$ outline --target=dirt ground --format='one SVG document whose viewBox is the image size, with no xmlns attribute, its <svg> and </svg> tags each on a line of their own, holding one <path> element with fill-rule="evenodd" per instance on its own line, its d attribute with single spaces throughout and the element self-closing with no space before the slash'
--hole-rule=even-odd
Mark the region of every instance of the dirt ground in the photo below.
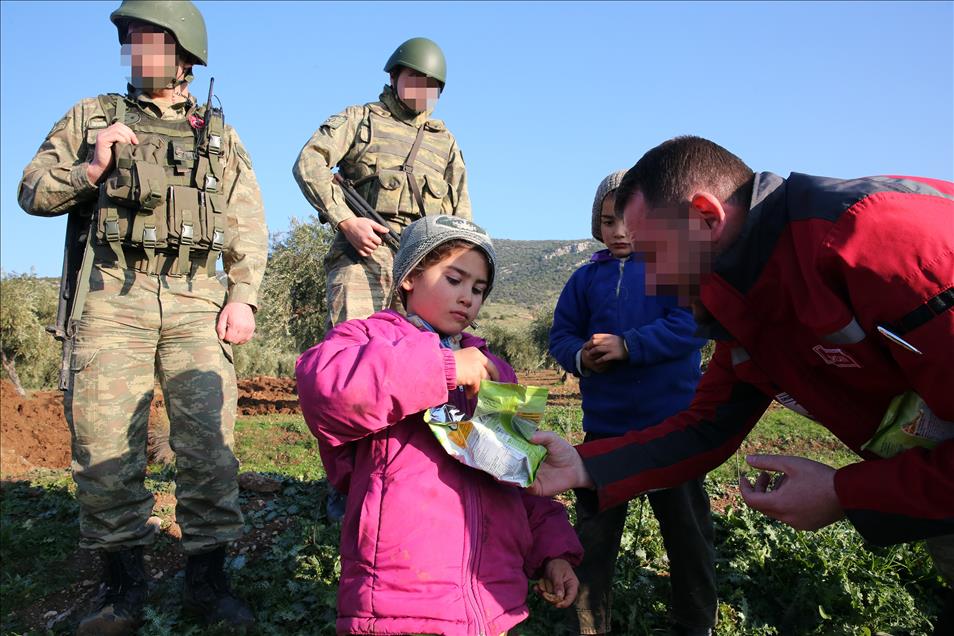
<svg viewBox="0 0 954 636">
<path fill-rule="evenodd" d="M 70 434 L 64 416 L 61 393 L 57 391 L 37 391 L 25 397 L 18 396 L 11 382 L 4 380 L 0 385 L 0 474 L 5 478 L 17 477 L 35 468 L 67 468 L 70 462 Z M 294 379 L 261 376 L 239 381 L 238 411 L 240 415 L 291 414 L 300 412 Z M 579 400 L 578 384 L 571 377 L 565 384 L 561 383 L 561 372 L 546 370 L 521 375 L 521 383 L 550 387 L 551 395 L 550 404 L 567 405 Z M 150 419 L 151 425 L 166 415 L 161 393 L 157 388 L 156 397 L 151 407 Z"/>
</svg>

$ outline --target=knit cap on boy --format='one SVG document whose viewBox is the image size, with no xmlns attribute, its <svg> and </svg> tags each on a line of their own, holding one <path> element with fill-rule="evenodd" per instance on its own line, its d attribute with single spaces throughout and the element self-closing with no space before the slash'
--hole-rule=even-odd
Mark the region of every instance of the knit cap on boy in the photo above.
<svg viewBox="0 0 954 636">
<path fill-rule="evenodd" d="M 611 174 L 605 178 L 599 185 L 593 202 L 591 228 L 593 237 L 598 241 L 602 242 L 601 227 L 601 222 L 600 218 L 603 201 L 608 194 L 618 188 L 627 170 L 621 170 Z"/>
<path fill-rule="evenodd" d="M 421 217 L 410 224 L 401 232 L 400 248 L 394 256 L 392 297 L 399 290 L 401 282 L 429 253 L 442 244 L 456 240 L 463 240 L 476 246 L 486 255 L 488 263 L 488 279 L 483 298 L 488 296 L 493 285 L 495 270 L 495 253 L 490 237 L 480 226 L 460 217 L 443 215 Z"/>
</svg>

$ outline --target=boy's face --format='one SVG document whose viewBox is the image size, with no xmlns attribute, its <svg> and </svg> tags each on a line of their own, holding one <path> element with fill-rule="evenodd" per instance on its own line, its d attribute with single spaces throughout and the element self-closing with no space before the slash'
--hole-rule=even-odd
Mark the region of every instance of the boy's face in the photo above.
<svg viewBox="0 0 954 636">
<path fill-rule="evenodd" d="M 611 193 L 603 199 L 600 217 L 601 239 L 615 258 L 627 258 L 632 252 L 632 246 L 627 234 L 624 219 L 616 216 L 614 209 L 615 203 L 615 194 Z"/>
<path fill-rule="evenodd" d="M 443 335 L 457 335 L 473 322 L 479 311 L 488 282 L 488 265 L 485 257 L 479 249 L 462 247 L 452 251 L 442 260 L 432 265 L 412 279 L 406 279 L 400 284 L 406 295 L 405 305 L 408 313 L 416 314 Z"/>
</svg>

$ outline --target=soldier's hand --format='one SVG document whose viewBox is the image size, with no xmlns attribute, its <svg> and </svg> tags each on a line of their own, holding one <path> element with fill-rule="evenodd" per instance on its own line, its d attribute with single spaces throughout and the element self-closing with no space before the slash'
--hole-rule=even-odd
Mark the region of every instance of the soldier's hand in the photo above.
<svg viewBox="0 0 954 636">
<path fill-rule="evenodd" d="M 254 333 L 255 327 L 255 319 L 251 306 L 245 303 L 236 301 L 227 303 L 219 315 L 216 327 L 216 332 L 219 339 L 232 344 L 242 344 L 250 340 Z"/>
<path fill-rule="evenodd" d="M 456 367 L 456 380 L 458 387 L 464 387 L 468 398 L 476 395 L 479 389 L 480 383 L 483 379 L 498 380 L 499 373 L 494 363 L 474 346 L 454 351 Z"/>
<path fill-rule="evenodd" d="M 367 257 L 378 247 L 383 243 L 380 235 L 388 234 L 389 228 L 366 218 L 356 217 L 341 222 L 337 227 L 342 231 L 349 242 L 362 258 Z"/>
<path fill-rule="evenodd" d="M 138 144 L 138 139 L 135 133 L 123 123 L 117 122 L 102 130 L 97 137 L 94 149 L 93 158 L 87 166 L 87 175 L 90 183 L 96 185 L 111 168 L 114 162 L 114 147 L 117 143 Z"/>
</svg>

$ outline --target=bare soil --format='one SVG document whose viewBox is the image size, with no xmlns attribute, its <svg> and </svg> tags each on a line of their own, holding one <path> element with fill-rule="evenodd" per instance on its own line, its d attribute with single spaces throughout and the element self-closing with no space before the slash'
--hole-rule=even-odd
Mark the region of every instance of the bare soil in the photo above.
<svg viewBox="0 0 954 636">
<path fill-rule="evenodd" d="M 64 415 L 62 393 L 58 391 L 37 391 L 25 396 L 19 396 L 10 382 L 5 380 L 0 383 L 0 474 L 4 478 L 16 477 L 36 468 L 67 468 L 70 463 L 70 433 Z M 294 378 L 257 377 L 239 381 L 238 411 L 241 416 L 299 412 Z M 150 412 L 150 427 L 154 426 L 166 417 L 162 393 L 158 388 Z"/>
</svg>

